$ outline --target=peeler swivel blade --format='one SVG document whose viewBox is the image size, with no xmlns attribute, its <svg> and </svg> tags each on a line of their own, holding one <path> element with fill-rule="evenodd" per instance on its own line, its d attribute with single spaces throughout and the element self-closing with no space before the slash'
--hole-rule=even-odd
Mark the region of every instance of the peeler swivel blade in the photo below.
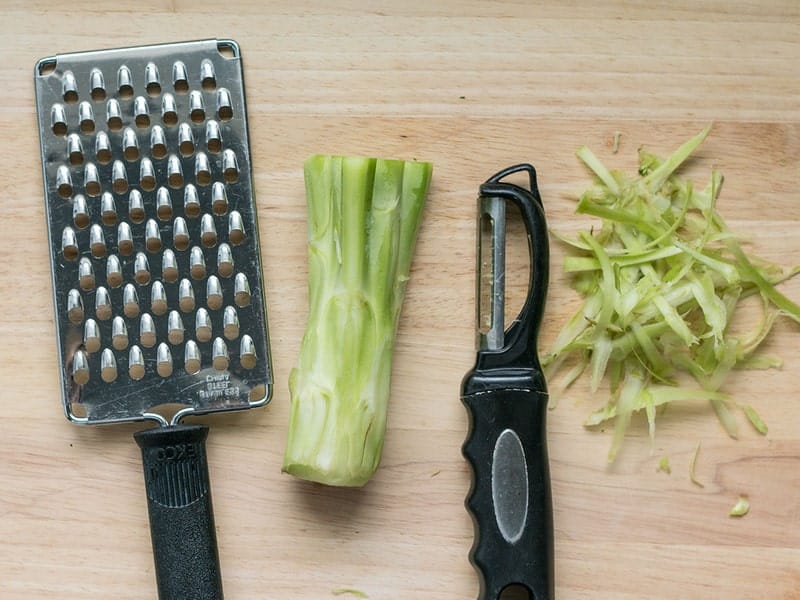
<svg viewBox="0 0 800 600">
<path fill-rule="evenodd" d="M 472 469 L 474 479 L 465 504 L 474 520 L 475 536 L 470 558 L 480 578 L 479 600 L 498 600 L 507 588 L 522 589 L 531 600 L 552 600 L 554 595 L 553 540 L 552 510 L 546 434 L 547 387 L 538 358 L 537 339 L 547 292 L 549 251 L 546 221 L 533 166 L 522 163 L 499 172 L 481 185 L 478 201 L 478 270 L 477 293 L 478 348 L 475 366 L 462 380 L 461 398 L 470 417 L 470 430 L 462 450 Z M 504 324 L 505 282 L 506 209 L 509 203 L 515 205 L 522 217 L 527 235 L 530 269 L 528 291 L 521 311 L 508 328 Z M 527 188 L 510 182 L 507 178 L 520 172 L 528 176 Z"/>
</svg>

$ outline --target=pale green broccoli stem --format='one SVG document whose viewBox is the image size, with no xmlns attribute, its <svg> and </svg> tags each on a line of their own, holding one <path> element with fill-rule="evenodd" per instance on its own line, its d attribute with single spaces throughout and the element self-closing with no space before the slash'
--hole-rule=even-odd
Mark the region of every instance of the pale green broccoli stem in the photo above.
<svg viewBox="0 0 800 600">
<path fill-rule="evenodd" d="M 306 162 L 305 173 L 309 218 L 309 316 L 297 366 L 290 375 L 290 422 L 283 470 L 303 478 L 333 485 L 358 486 L 368 482 L 378 465 L 383 445 L 390 388 L 394 340 L 424 202 L 431 174 L 431 164 L 350 157 L 314 156 Z"/>
</svg>

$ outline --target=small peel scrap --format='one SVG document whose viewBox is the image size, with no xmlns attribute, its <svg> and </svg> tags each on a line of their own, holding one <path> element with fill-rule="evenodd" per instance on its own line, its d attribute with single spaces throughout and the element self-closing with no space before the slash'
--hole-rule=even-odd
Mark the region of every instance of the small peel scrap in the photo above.
<svg viewBox="0 0 800 600">
<path fill-rule="evenodd" d="M 348 595 L 359 598 L 366 599 L 370 597 L 364 592 L 360 590 L 353 588 L 339 588 L 331 590 L 334 596 L 339 596 Z"/>
<path fill-rule="evenodd" d="M 740 495 L 735 505 L 731 509 L 729 513 L 729 517 L 742 517 L 746 515 L 749 511 L 750 505 L 748 498 L 744 495 Z"/>
<path fill-rule="evenodd" d="M 752 406 L 735 402 L 722 388 L 729 371 L 740 368 L 763 369 L 780 367 L 781 359 L 756 353 L 781 315 L 800 322 L 800 307 L 774 287 L 798 273 L 800 266 L 788 269 L 746 253 L 740 239 L 729 228 L 716 208 L 723 180 L 720 172 L 712 170 L 707 185 L 700 189 L 675 173 L 709 135 L 710 125 L 664 160 L 645 150 L 639 149 L 639 174 L 633 177 L 608 169 L 585 145 L 576 154 L 598 179 L 578 200 L 577 212 L 598 217 L 601 225 L 572 237 L 552 232 L 571 251 L 564 261 L 564 270 L 573 275 L 573 286 L 583 298 L 583 304 L 561 330 L 550 351 L 540 358 L 550 380 L 563 367 L 568 369 L 560 386 L 554 381 L 554 390 L 565 390 L 586 372 L 593 394 L 607 378 L 611 395 L 607 404 L 589 415 L 584 426 L 593 427 L 614 420 L 614 433 L 607 460 L 614 462 L 634 413 L 645 413 L 652 446 L 654 442 L 656 416 L 674 401 L 709 401 L 726 432 L 735 439 L 739 431 L 734 411 L 741 410 L 758 433 L 766 434 L 768 428 Z M 729 327 L 740 299 L 759 294 L 762 310 L 760 322 L 750 331 L 734 336 Z"/>
</svg>

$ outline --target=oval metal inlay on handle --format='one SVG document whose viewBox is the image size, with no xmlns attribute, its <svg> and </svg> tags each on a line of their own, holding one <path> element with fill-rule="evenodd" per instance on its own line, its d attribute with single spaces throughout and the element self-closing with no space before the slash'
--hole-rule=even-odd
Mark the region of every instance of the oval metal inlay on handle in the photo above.
<svg viewBox="0 0 800 600">
<path fill-rule="evenodd" d="M 495 517 L 500 533 L 508 543 L 513 544 L 520 540 L 525 527 L 528 509 L 529 485 L 526 460 L 522 443 L 516 432 L 505 428 L 497 438 L 493 453 L 491 483 Z"/>
</svg>

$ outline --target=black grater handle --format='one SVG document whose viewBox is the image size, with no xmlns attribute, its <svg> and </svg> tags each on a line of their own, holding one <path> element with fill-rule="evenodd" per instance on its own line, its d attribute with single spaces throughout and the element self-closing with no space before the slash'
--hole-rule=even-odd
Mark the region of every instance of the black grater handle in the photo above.
<svg viewBox="0 0 800 600">
<path fill-rule="evenodd" d="M 553 531 L 549 468 L 545 432 L 547 393 L 529 389 L 507 389 L 480 392 L 462 396 L 470 417 L 470 431 L 463 447 L 463 453 L 473 469 L 473 482 L 466 504 L 472 516 L 475 532 L 470 558 L 478 573 L 480 581 L 480 600 L 499 600 L 506 587 L 517 586 L 525 589 L 532 600 L 553 600 L 554 593 Z"/>
<path fill-rule="evenodd" d="M 223 593 L 211 496 L 208 464 L 205 443 L 209 427 L 202 425 L 179 425 L 149 429 L 137 433 L 133 436 L 141 449 L 159 600 L 222 600 Z"/>
</svg>

